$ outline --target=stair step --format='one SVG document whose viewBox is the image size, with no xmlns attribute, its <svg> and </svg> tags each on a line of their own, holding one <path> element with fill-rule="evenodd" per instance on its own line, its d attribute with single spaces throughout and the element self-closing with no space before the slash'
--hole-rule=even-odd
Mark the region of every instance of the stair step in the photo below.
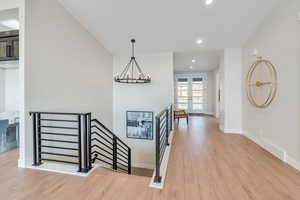
<svg viewBox="0 0 300 200">
<path fill-rule="evenodd" d="M 132 167 L 132 175 L 141 176 L 148 177 L 152 177 L 153 175 L 154 169 L 140 168 Z"/>
</svg>

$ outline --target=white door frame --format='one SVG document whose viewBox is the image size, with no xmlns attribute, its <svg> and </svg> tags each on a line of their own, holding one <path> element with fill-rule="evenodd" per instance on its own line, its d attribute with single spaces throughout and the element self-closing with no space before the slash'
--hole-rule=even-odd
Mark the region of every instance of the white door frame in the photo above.
<svg viewBox="0 0 300 200">
<path fill-rule="evenodd" d="M 189 87 L 188 92 L 188 107 L 187 112 L 190 113 L 203 113 L 207 112 L 207 103 L 204 103 L 203 105 L 203 110 L 194 110 L 192 109 L 193 105 L 192 100 L 192 87 L 191 87 L 193 77 L 194 78 L 199 78 L 199 77 L 203 78 L 204 88 L 208 89 L 207 88 L 207 80 L 208 78 L 206 73 L 199 73 L 195 74 L 176 74 L 175 77 L 175 103 L 177 107 L 177 79 L 180 78 L 187 78 L 188 80 Z M 203 98 L 204 98 L 204 102 L 207 100 L 207 92 L 205 92 Z"/>
</svg>

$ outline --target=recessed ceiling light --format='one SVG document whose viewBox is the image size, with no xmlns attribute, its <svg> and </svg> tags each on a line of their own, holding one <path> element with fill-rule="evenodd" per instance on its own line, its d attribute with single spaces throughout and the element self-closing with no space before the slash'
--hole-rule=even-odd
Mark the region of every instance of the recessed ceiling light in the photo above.
<svg viewBox="0 0 300 200">
<path fill-rule="evenodd" d="M 211 8 L 215 5 L 216 1 L 217 0 L 202 0 L 205 7 L 207 8 Z"/>
<path fill-rule="evenodd" d="M 11 20 L 6 20 L 1 22 L 1 25 L 5 26 L 12 29 L 19 29 L 19 21 L 14 19 L 9 19 Z"/>
<path fill-rule="evenodd" d="M 193 66 L 188 67 L 191 69 L 193 69 Z"/>
<path fill-rule="evenodd" d="M 203 40 L 202 39 L 198 39 L 197 38 L 196 43 L 199 45 L 203 44 Z"/>
<path fill-rule="evenodd" d="M 208 5 L 209 5 L 213 4 L 214 0 L 205 0 L 205 4 Z"/>
<path fill-rule="evenodd" d="M 192 63 L 195 63 L 197 61 L 194 59 L 192 59 Z"/>
</svg>

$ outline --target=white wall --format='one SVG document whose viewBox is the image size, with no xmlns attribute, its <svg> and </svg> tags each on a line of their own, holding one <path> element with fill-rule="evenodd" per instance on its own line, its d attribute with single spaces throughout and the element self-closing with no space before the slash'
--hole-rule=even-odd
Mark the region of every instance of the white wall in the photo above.
<svg viewBox="0 0 300 200">
<path fill-rule="evenodd" d="M 224 50 L 224 89 L 223 93 L 224 97 L 224 133 L 236 133 L 241 134 L 242 132 L 242 81 L 242 49 L 238 48 L 229 48 Z"/>
<path fill-rule="evenodd" d="M 153 111 L 155 115 L 171 103 L 172 103 L 174 98 L 173 63 L 173 53 L 160 53 L 162 54 L 148 55 L 143 55 L 137 56 L 137 60 L 143 71 L 151 76 L 152 80 L 150 84 L 141 85 L 143 84 L 134 85 L 115 83 L 113 84 L 114 90 L 114 133 L 116 134 L 126 143 L 132 148 L 132 161 L 134 166 L 147 167 L 149 168 L 154 167 L 155 153 L 155 138 L 151 140 L 130 139 L 126 138 L 126 111 Z M 129 61 L 129 57 L 118 57 L 114 57 L 114 73 L 115 75 L 120 73 Z"/>
<path fill-rule="evenodd" d="M 5 71 L 4 69 L 0 69 L 0 113 L 5 111 Z"/>
<path fill-rule="evenodd" d="M 5 72 L 5 92 L 4 96 L 5 100 L 5 111 L 7 112 L 14 111 L 18 111 L 20 106 L 20 84 L 19 73 L 19 69 L 6 69 Z"/>
<path fill-rule="evenodd" d="M 220 96 L 220 101 L 218 105 L 219 109 L 219 114 L 218 112 L 219 118 L 218 116 L 219 122 L 219 127 L 223 132 L 224 130 L 224 125 L 225 107 L 224 98 L 225 100 L 224 87 L 224 51 L 220 59 L 220 65 L 218 71 L 219 76 L 219 80 Z"/>
<path fill-rule="evenodd" d="M 19 7 L 20 3 L 22 0 L 1 0 L 0 5 L 0 10 L 10 9 Z"/>
<path fill-rule="evenodd" d="M 214 114 L 217 119 L 219 119 L 220 113 L 220 105 L 219 96 L 220 80 L 220 75 L 219 68 L 218 68 L 213 71 L 214 86 L 213 91 L 214 89 Z"/>
<path fill-rule="evenodd" d="M 18 111 L 20 106 L 20 87 L 19 74 L 19 70 L 17 69 L 0 69 L 0 112 L 3 112 Z"/>
<path fill-rule="evenodd" d="M 30 111 L 49 111 L 72 112 L 91 112 L 107 126 L 112 128 L 112 55 L 80 24 L 55 0 L 26 0 L 25 9 L 25 81 L 25 93 L 26 141 L 25 150 L 26 164 L 31 166 L 32 158 L 31 123 L 28 113 Z"/>
<path fill-rule="evenodd" d="M 228 133 L 240 134 L 243 132 L 242 129 L 242 49 L 238 48 L 226 48 L 220 58 L 220 64 L 218 69 L 215 73 L 216 77 L 216 114 L 219 120 L 219 127 L 223 132 Z M 218 102 L 218 88 L 220 88 L 220 102 Z"/>
<path fill-rule="evenodd" d="M 278 93 L 271 105 L 265 109 L 259 109 L 252 106 L 248 101 L 244 92 L 243 105 L 243 124 L 245 133 L 262 141 L 266 144 L 273 146 L 275 150 L 283 151 L 288 155 L 284 158 L 289 162 L 293 160 L 298 163 L 300 169 L 300 90 L 300 21 L 296 19 L 300 9 L 300 0 L 292 0 L 290 1 L 284 1 L 280 7 L 274 11 L 272 15 L 268 17 L 257 32 L 246 44 L 244 48 L 244 57 L 243 76 L 245 78 L 250 66 L 255 60 L 251 53 L 256 49 L 259 55 L 269 59 L 274 63 L 278 72 Z"/>
<path fill-rule="evenodd" d="M 215 111 L 214 91 L 215 85 L 214 80 L 213 71 L 208 71 L 207 73 L 206 71 L 207 77 L 207 107 L 205 113 L 210 114 L 212 114 L 213 115 Z"/>
</svg>

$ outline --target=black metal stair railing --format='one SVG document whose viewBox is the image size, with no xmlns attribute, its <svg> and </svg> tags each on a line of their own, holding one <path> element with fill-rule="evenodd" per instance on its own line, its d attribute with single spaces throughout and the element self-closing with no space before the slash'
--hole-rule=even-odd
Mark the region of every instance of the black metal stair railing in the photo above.
<svg viewBox="0 0 300 200">
<path fill-rule="evenodd" d="M 156 133 L 156 156 L 155 173 L 154 182 L 159 183 L 161 182 L 161 166 L 167 146 L 169 146 L 169 136 L 172 130 L 173 126 L 173 109 L 172 105 L 169 105 L 169 106 L 156 115 L 155 119 Z"/>
<path fill-rule="evenodd" d="M 92 167 L 88 161 L 90 158 L 89 146 L 91 113 L 73 113 L 51 112 L 29 112 L 32 117 L 33 127 L 33 165 L 36 166 L 43 164 L 43 161 L 50 161 L 78 165 L 78 172 L 88 172 Z"/>
<path fill-rule="evenodd" d="M 43 164 L 43 161 L 50 161 L 78 165 L 78 172 L 87 172 L 91 169 L 93 164 L 97 160 L 107 165 L 114 170 L 119 170 L 127 172 L 126 173 L 131 174 L 131 149 L 120 139 L 114 134 L 109 129 L 96 119 L 91 119 L 91 113 L 72 113 L 50 112 L 30 112 L 30 116 L 32 116 L 33 128 L 33 165 L 36 166 Z"/>
<path fill-rule="evenodd" d="M 91 120 L 91 124 L 92 122 L 91 129 L 91 144 L 90 148 L 91 155 L 90 155 L 92 163 L 95 163 L 97 160 L 105 164 L 109 168 L 116 170 L 120 170 L 131 174 L 131 149 L 109 129 L 96 119 Z"/>
</svg>

